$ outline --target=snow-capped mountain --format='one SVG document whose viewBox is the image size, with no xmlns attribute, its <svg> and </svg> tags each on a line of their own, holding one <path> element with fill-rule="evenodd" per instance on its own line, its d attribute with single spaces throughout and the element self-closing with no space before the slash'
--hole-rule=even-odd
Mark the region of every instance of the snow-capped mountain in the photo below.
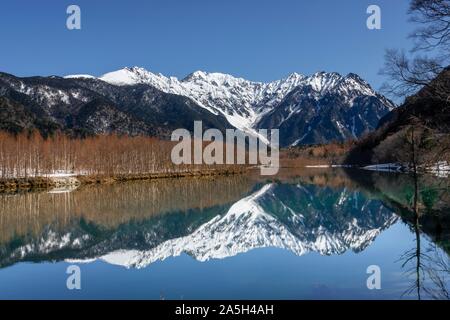
<svg viewBox="0 0 450 320">
<path fill-rule="evenodd" d="M 268 83 L 254 82 L 220 73 L 206 73 L 198 70 L 182 80 L 150 72 L 142 68 L 135 67 L 120 70 L 103 75 L 100 79 L 113 84 L 120 85 L 150 84 L 162 91 L 185 96 L 191 98 L 201 106 L 213 113 L 224 115 L 230 124 L 243 131 L 255 134 L 258 128 L 270 129 L 277 128 L 281 129 L 281 142 L 283 146 L 307 143 L 323 143 L 334 139 L 339 140 L 358 137 L 364 133 L 375 128 L 381 118 L 395 107 L 393 103 L 373 90 L 368 83 L 355 74 L 341 75 L 337 73 L 320 72 L 308 77 L 294 73 L 283 79 Z M 295 131 L 294 135 L 287 131 Z"/>
<path fill-rule="evenodd" d="M 254 82 L 220 73 L 209 73 L 197 71 L 180 80 L 175 77 L 166 77 L 161 74 L 156 74 L 139 67 L 123 69 L 103 75 L 99 79 L 115 85 L 125 85 L 148 84 L 155 87 L 164 92 L 185 96 L 191 98 L 201 106 L 214 114 L 223 114 L 230 124 L 236 128 L 256 135 L 257 121 L 264 113 L 269 111 L 281 101 L 286 94 L 301 83 L 304 77 L 294 73 L 285 79 L 269 83 Z"/>
<path fill-rule="evenodd" d="M 251 81 L 225 74 L 197 71 L 182 79 L 156 74 L 142 68 L 134 67 L 111 72 L 98 77 L 83 74 L 60 77 L 41 77 L 21 78 L 0 72 L 0 106 L 6 115 L 0 121 L 0 128 L 14 131 L 37 128 L 45 132 L 60 129 L 76 134 L 116 132 L 135 135 L 144 134 L 168 137 L 173 130 L 181 127 L 192 130 L 194 120 L 202 120 L 205 128 L 236 128 L 257 136 L 257 129 L 280 129 L 280 146 L 320 143 L 357 137 L 368 131 L 375 129 L 380 118 L 394 108 L 394 104 L 373 90 L 370 85 L 355 74 L 344 75 L 321 72 L 308 76 L 293 73 L 283 79 L 267 83 Z"/>
<path fill-rule="evenodd" d="M 361 194 L 344 189 L 336 191 L 311 185 L 267 184 L 258 188 L 251 194 L 224 209 L 214 209 L 205 221 L 205 214 L 192 214 L 193 220 L 182 220 L 178 215 L 171 220 L 164 220 L 166 216 L 148 222 L 126 223 L 123 228 L 112 231 L 101 231 L 101 228 L 93 228 L 91 233 L 79 225 L 59 233 L 49 230 L 40 237 L 31 241 L 22 241 L 22 245 L 10 251 L 0 247 L 0 265 L 5 265 L 14 261 L 44 256 L 59 257 L 68 261 L 85 262 L 100 260 L 127 267 L 142 268 L 154 262 L 185 253 L 200 261 L 226 258 L 258 248 L 274 247 L 288 250 L 297 255 L 302 255 L 312 251 L 324 255 L 341 254 L 349 250 L 357 252 L 364 250 L 384 230 L 396 222 L 398 218 L 379 201 L 365 198 Z M 177 226 L 176 231 L 166 230 L 169 226 Z M 181 229 L 180 222 L 186 223 Z"/>
</svg>

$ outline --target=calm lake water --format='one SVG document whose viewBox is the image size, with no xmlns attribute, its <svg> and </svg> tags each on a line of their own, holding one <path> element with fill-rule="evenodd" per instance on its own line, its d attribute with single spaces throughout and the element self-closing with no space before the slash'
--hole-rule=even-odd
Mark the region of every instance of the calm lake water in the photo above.
<svg viewBox="0 0 450 320">
<path fill-rule="evenodd" d="M 422 177 L 419 182 L 418 212 L 414 212 L 414 183 L 408 175 L 372 173 L 363 171 L 317 170 L 284 170 L 275 178 L 268 179 L 252 175 L 223 178 L 166 180 L 83 187 L 73 191 L 59 190 L 0 196 L 0 298 L 75 299 L 84 298 L 129 299 L 448 299 L 450 286 L 450 200 L 448 180 Z M 82 290 L 68 290 L 66 269 L 72 265 L 80 266 Z M 374 265 L 380 268 L 381 289 L 369 290 L 367 286 L 367 268 Z"/>
</svg>

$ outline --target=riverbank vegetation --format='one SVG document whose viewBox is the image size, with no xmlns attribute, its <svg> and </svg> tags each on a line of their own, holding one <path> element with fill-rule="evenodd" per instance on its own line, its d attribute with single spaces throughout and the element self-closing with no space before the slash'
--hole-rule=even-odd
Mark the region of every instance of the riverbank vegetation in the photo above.
<svg viewBox="0 0 450 320">
<path fill-rule="evenodd" d="M 44 139 L 38 132 L 22 133 L 15 135 L 0 131 L 0 191 L 15 191 L 19 189 L 48 188 L 57 187 L 61 184 L 81 184 L 104 183 L 132 180 L 148 180 L 161 178 L 197 177 L 202 176 L 235 174 L 245 170 L 247 166 L 225 165 L 188 164 L 175 165 L 171 160 L 171 153 L 174 143 L 150 137 L 140 136 L 100 135 L 81 139 L 68 137 L 60 132 Z"/>
<path fill-rule="evenodd" d="M 45 139 L 37 132 L 32 132 L 31 134 L 23 133 L 16 135 L 0 132 L 0 178 L 25 178 L 41 176 L 88 175 L 106 175 L 113 176 L 123 174 L 130 174 L 180 172 L 212 168 L 201 165 L 174 165 L 170 158 L 171 150 L 173 146 L 172 142 L 159 140 L 155 138 L 139 136 L 135 137 L 113 135 L 101 135 L 79 139 L 74 139 L 60 133 Z"/>
</svg>

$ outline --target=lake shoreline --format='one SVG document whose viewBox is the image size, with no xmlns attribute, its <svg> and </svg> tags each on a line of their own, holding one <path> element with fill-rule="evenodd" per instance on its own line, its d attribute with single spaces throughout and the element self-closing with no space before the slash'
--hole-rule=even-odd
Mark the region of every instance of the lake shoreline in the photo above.
<svg viewBox="0 0 450 320">
<path fill-rule="evenodd" d="M 48 177 L 42 176 L 38 177 L 10 178 L 0 178 L 0 194 L 5 193 L 15 193 L 23 191 L 44 190 L 50 190 L 55 188 L 70 187 L 78 187 L 83 185 L 106 184 L 118 183 L 132 181 L 145 181 L 163 179 L 204 178 L 202 177 L 228 176 L 242 174 L 248 171 L 249 167 L 241 168 L 214 169 L 210 170 L 200 170 L 181 172 L 148 173 L 138 174 L 125 174 L 109 175 L 105 174 L 85 175 L 76 175 L 64 177 Z"/>
</svg>

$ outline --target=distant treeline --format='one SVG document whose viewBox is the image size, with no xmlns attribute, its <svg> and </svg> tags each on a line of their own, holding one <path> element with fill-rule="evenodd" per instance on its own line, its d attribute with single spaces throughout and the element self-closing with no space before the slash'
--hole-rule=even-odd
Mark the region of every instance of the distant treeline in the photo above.
<svg viewBox="0 0 450 320">
<path fill-rule="evenodd" d="M 311 165 L 322 165 L 343 164 L 348 153 L 355 145 L 357 141 L 351 140 L 340 142 L 333 141 L 328 144 L 314 145 L 309 145 L 287 148 L 280 153 L 280 162 L 283 167 L 299 167 Z"/>
</svg>

